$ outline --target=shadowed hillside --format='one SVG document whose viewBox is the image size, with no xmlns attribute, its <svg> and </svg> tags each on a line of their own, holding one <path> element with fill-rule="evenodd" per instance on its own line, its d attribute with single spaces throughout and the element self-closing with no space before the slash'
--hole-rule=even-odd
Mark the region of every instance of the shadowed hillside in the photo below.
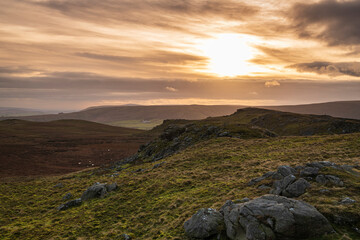
<svg viewBox="0 0 360 240">
<path fill-rule="evenodd" d="M 41 122 L 32 122 L 20 120 L 5 120 L 0 122 L 0 177 L 42 175 L 63 174 L 83 169 L 89 167 L 99 166 L 108 163 L 121 159 L 132 154 L 136 151 L 140 144 L 145 143 L 150 138 L 140 135 L 143 131 L 132 129 L 114 127 L 97 123 L 78 120 L 63 120 L 43 123 Z"/>
</svg>

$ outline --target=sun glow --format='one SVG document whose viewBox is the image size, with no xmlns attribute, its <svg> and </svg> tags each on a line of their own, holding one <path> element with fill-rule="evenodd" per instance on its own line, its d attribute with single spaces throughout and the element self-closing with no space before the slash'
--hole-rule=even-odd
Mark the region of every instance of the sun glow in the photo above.
<svg viewBox="0 0 360 240">
<path fill-rule="evenodd" d="M 259 41 L 253 37 L 245 35 L 235 34 L 222 34 L 217 36 L 214 38 L 205 40 L 201 43 L 200 43 L 198 48 L 202 51 L 205 56 L 209 58 L 209 62 L 207 67 L 206 72 L 210 72 L 220 76 L 227 76 L 231 77 L 241 75 L 247 75 L 253 72 L 260 71 L 264 71 L 254 64 L 250 63 L 249 60 L 253 58 L 257 53 L 256 49 L 250 45 Z"/>
</svg>

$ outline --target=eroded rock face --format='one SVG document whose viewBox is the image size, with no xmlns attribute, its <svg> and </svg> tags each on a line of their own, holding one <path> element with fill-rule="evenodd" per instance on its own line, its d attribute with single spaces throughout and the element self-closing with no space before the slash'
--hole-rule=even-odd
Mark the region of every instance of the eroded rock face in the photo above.
<svg viewBox="0 0 360 240">
<path fill-rule="evenodd" d="M 199 239 L 203 239 L 218 235 L 223 231 L 224 227 L 224 222 L 222 214 L 214 209 L 208 208 L 202 208 L 188 220 L 184 224 L 184 228 L 187 236 L 191 238 Z"/>
<path fill-rule="evenodd" d="M 304 239 L 309 237 L 318 236 L 332 232 L 333 228 L 325 217 L 312 206 L 304 202 L 275 195 L 266 195 L 242 204 L 235 204 L 229 201 L 222 207 L 221 212 L 223 213 L 226 232 L 228 238 L 234 240 L 246 239 L 250 240 L 289 239 Z"/>
</svg>

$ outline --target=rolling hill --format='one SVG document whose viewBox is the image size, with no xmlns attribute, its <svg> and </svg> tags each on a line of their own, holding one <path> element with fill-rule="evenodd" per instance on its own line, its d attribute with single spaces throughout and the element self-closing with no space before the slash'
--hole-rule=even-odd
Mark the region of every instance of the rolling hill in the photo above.
<svg viewBox="0 0 360 240">
<path fill-rule="evenodd" d="M 33 121 L 51 121 L 63 119 L 76 119 L 104 123 L 108 123 L 117 121 L 132 120 L 171 119 L 202 119 L 211 116 L 220 116 L 230 114 L 242 106 L 220 105 L 213 106 L 197 105 L 189 105 L 177 106 L 173 106 L 112 106 L 89 108 L 78 112 L 35 116 L 22 117 L 21 119 Z"/>
<path fill-rule="evenodd" d="M 260 108 L 262 108 L 274 110 L 304 114 L 328 115 L 330 116 L 337 117 L 355 119 L 360 119 L 360 101 L 337 101 L 339 102 L 316 103 L 312 104 L 296 105 L 272 106 L 264 106 Z"/>
<path fill-rule="evenodd" d="M 224 105 L 188 105 L 156 106 L 147 106 L 131 105 L 129 106 L 106 106 L 92 107 L 76 112 L 69 113 L 49 114 L 44 115 L 4 117 L 0 119 L 6 119 L 13 118 L 41 122 L 65 119 L 74 119 L 83 120 L 107 124 L 115 126 L 134 128 L 148 130 L 160 124 L 166 119 L 186 119 L 191 120 L 204 119 L 208 117 L 213 117 L 233 114 L 237 110 L 246 106 Z M 350 101 L 346 102 L 335 102 L 314 104 L 285 106 L 266 106 L 261 108 L 305 114 L 313 114 L 354 119 L 360 119 L 360 101 Z"/>
<path fill-rule="evenodd" d="M 20 108 L 2 107 L 0 107 L 0 117 L 18 116 L 24 116 L 37 115 L 41 115 L 46 113 L 44 112 L 39 110 Z"/>
</svg>

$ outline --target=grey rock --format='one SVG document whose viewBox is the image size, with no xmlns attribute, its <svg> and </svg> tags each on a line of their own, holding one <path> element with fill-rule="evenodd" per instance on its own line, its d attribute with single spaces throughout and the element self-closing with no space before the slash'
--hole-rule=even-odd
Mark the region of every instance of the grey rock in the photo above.
<svg viewBox="0 0 360 240">
<path fill-rule="evenodd" d="M 328 183 L 330 183 L 336 186 L 344 187 L 344 184 L 339 177 L 331 175 L 318 175 L 316 178 L 316 182 L 320 184 L 324 185 Z"/>
<path fill-rule="evenodd" d="M 280 239 L 278 240 L 293 239 L 302 239 L 310 237 L 320 236 L 334 231 L 327 219 L 312 206 L 304 202 L 279 196 L 271 195 L 266 195 L 242 204 L 227 203 L 222 208 L 227 235 L 230 239 L 235 240 L 242 239 L 255 240 Z"/>
<path fill-rule="evenodd" d="M 107 191 L 106 184 L 96 183 L 90 187 L 82 194 L 81 199 L 83 201 L 89 200 L 95 198 L 103 198 L 107 193 Z"/>
<path fill-rule="evenodd" d="M 300 176 L 307 177 L 313 177 L 317 175 L 318 175 L 319 171 L 319 168 L 313 167 L 306 167 L 301 171 L 300 172 Z"/>
<path fill-rule="evenodd" d="M 288 186 L 285 190 L 284 192 L 283 190 L 283 195 L 289 197 L 298 197 L 305 193 L 307 188 L 311 187 L 310 186 L 310 183 L 305 180 L 306 179 L 301 178 L 296 181 Z"/>
<path fill-rule="evenodd" d="M 106 184 L 106 188 L 107 192 L 110 192 L 116 190 L 118 187 L 117 183 L 114 183 L 110 184 Z"/>
<path fill-rule="evenodd" d="M 306 166 L 309 167 L 321 169 L 325 167 L 332 167 L 337 166 L 336 164 L 328 161 L 321 161 L 317 162 L 307 163 Z"/>
<path fill-rule="evenodd" d="M 153 166 L 152 169 L 154 169 L 158 168 L 166 163 L 167 162 L 160 162 L 162 163 L 158 163 Z"/>
<path fill-rule="evenodd" d="M 296 172 L 296 170 L 295 169 L 291 167 L 286 165 L 281 165 L 283 166 L 279 166 L 277 172 L 281 174 L 284 178 L 285 177 L 289 175 L 297 173 Z"/>
<path fill-rule="evenodd" d="M 204 239 L 221 233 L 224 228 L 224 223 L 222 214 L 214 209 L 208 208 L 202 208 L 188 220 L 184 223 L 184 227 L 186 235 L 191 238 L 195 238 Z"/>
<path fill-rule="evenodd" d="M 77 199 L 69 201 L 64 204 L 61 204 L 57 209 L 57 210 L 62 211 L 67 209 L 73 207 L 81 205 L 82 201 L 80 198 Z"/>
<path fill-rule="evenodd" d="M 343 187 L 344 185 L 343 181 L 340 181 L 342 180 L 338 177 L 331 175 L 325 175 L 326 179 L 333 184 L 337 186 Z"/>
<path fill-rule="evenodd" d="M 348 197 L 346 197 L 339 202 L 341 204 L 352 204 L 356 203 L 356 201 Z"/>
<path fill-rule="evenodd" d="M 283 179 L 283 177 L 280 173 L 276 172 L 272 177 L 272 179 L 279 180 Z"/>
<path fill-rule="evenodd" d="M 273 189 L 269 192 L 272 194 L 277 195 L 282 195 L 286 188 L 297 179 L 296 178 L 294 175 L 291 174 L 280 180 L 275 181 L 273 185 Z"/>
<path fill-rule="evenodd" d="M 323 194 L 325 193 L 329 193 L 331 191 L 328 189 L 320 189 L 319 192 Z"/>
<path fill-rule="evenodd" d="M 267 178 L 271 177 L 277 172 L 273 172 L 272 171 L 268 172 L 264 174 L 260 177 L 252 179 L 248 184 L 248 186 L 250 186 L 255 185 L 255 184 L 260 182 L 266 179 Z"/>
<path fill-rule="evenodd" d="M 122 240 L 131 240 L 132 239 L 131 236 L 130 236 L 127 234 L 122 234 L 120 238 Z"/>
<path fill-rule="evenodd" d="M 302 166 L 297 166 L 293 168 L 296 170 L 294 171 L 299 172 L 305 168 Z"/>
<path fill-rule="evenodd" d="M 218 134 L 218 137 L 226 137 L 230 136 L 229 132 L 222 132 Z"/>
<path fill-rule="evenodd" d="M 267 190 L 272 188 L 270 187 L 265 185 L 261 185 L 257 188 L 261 190 Z"/>
<path fill-rule="evenodd" d="M 72 198 L 72 194 L 71 193 L 67 193 L 67 194 L 63 196 L 62 200 L 67 200 L 71 198 Z"/>
<path fill-rule="evenodd" d="M 54 188 L 63 188 L 64 187 L 63 183 L 59 183 L 55 185 L 54 184 Z"/>
<path fill-rule="evenodd" d="M 317 183 L 324 185 L 328 182 L 327 178 L 323 175 L 318 175 L 315 180 L 316 180 Z"/>
<path fill-rule="evenodd" d="M 248 183 L 248 186 L 251 186 L 256 184 L 260 182 L 266 178 L 262 176 L 260 177 L 249 180 L 251 181 Z"/>
</svg>

